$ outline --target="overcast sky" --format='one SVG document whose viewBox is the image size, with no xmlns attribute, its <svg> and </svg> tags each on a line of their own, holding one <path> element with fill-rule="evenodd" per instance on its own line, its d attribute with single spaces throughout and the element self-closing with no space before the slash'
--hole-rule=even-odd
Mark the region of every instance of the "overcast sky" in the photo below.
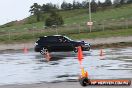
<svg viewBox="0 0 132 88">
<path fill-rule="evenodd" d="M 16 20 L 20 20 L 29 16 L 30 15 L 29 10 L 31 5 L 33 5 L 33 3 L 37 3 L 41 5 L 45 3 L 49 3 L 51 2 L 55 4 L 59 4 L 60 5 L 64 0 L 1 0 L 0 3 L 0 25 L 4 24 L 8 22 Z M 65 0 L 67 2 L 73 2 L 73 0 Z M 85 1 L 83 0 L 75 0 L 78 1 Z M 103 1 L 105 0 L 101 0 L 99 1 Z"/>
</svg>

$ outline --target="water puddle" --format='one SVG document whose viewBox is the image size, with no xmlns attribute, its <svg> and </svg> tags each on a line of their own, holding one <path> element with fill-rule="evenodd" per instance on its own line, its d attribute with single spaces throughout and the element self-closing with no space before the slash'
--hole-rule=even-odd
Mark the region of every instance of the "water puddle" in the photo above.
<svg viewBox="0 0 132 88">
<path fill-rule="evenodd" d="M 80 69 L 79 64 L 77 58 L 77 54 L 73 52 L 65 52 L 55 53 L 51 53 L 52 59 L 50 62 L 47 62 L 43 57 L 43 56 L 38 53 L 35 53 L 32 48 L 29 52 L 30 53 L 25 54 L 20 50 L 16 51 L 12 50 L 8 51 L 0 51 L 0 72 L 1 70 L 0 77 L 0 85 L 11 84 L 18 84 L 16 83 L 22 84 L 46 82 L 55 82 L 71 80 L 77 80 L 80 73 Z M 114 48 L 104 49 L 104 55 L 105 56 L 101 57 L 99 55 L 100 50 L 95 49 L 88 52 L 84 52 L 83 67 L 84 65 L 85 70 L 87 70 L 91 79 L 108 79 L 115 78 L 113 79 L 120 78 L 132 78 L 132 47 L 129 47 L 125 48 Z"/>
</svg>

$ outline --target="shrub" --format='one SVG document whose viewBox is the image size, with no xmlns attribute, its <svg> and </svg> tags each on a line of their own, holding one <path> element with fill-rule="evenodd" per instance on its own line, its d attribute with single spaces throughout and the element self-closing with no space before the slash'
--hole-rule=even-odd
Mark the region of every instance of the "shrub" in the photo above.
<svg viewBox="0 0 132 88">
<path fill-rule="evenodd" d="M 50 27 L 54 25 L 59 26 L 64 24 L 64 22 L 62 18 L 62 16 L 61 16 L 55 12 L 53 11 L 52 11 L 50 16 L 45 20 L 45 26 L 46 26 Z"/>
</svg>

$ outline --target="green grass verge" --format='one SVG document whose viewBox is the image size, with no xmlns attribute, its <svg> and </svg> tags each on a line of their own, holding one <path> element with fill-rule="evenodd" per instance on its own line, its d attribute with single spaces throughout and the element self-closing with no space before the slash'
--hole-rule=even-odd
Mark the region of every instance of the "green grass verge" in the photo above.
<svg viewBox="0 0 132 88">
<path fill-rule="evenodd" d="M 100 31 L 88 33 L 83 33 L 69 34 L 63 34 L 73 39 L 78 39 L 76 40 L 82 39 L 97 38 L 105 38 L 109 37 L 124 36 L 132 36 L 132 29 L 121 29 L 117 30 L 112 30 Z M 9 39 L 9 36 L 5 35 L 4 36 L 0 36 L 0 42 L 3 43 L 7 43 L 20 42 L 24 42 L 33 41 L 37 40 L 38 37 L 48 35 L 54 35 L 55 33 L 55 31 L 44 31 L 46 32 L 42 32 L 34 33 L 34 35 L 31 33 L 19 34 L 15 35 L 11 35 Z"/>
<path fill-rule="evenodd" d="M 96 32 L 86 33 L 77 34 L 67 35 L 70 37 L 74 39 L 80 39 L 93 38 L 105 38 L 110 37 L 123 36 L 132 36 L 132 29 L 121 29 L 119 30 L 109 30 Z"/>
</svg>

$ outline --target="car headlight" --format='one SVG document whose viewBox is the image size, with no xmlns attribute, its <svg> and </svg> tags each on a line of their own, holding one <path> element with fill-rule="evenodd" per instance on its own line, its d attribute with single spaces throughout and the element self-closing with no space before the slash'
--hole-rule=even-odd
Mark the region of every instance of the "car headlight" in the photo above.
<svg viewBox="0 0 132 88">
<path fill-rule="evenodd" d="M 86 46 L 90 46 L 90 44 L 86 43 L 85 44 Z"/>
<path fill-rule="evenodd" d="M 38 45 L 38 43 L 33 44 L 36 45 Z"/>
</svg>

